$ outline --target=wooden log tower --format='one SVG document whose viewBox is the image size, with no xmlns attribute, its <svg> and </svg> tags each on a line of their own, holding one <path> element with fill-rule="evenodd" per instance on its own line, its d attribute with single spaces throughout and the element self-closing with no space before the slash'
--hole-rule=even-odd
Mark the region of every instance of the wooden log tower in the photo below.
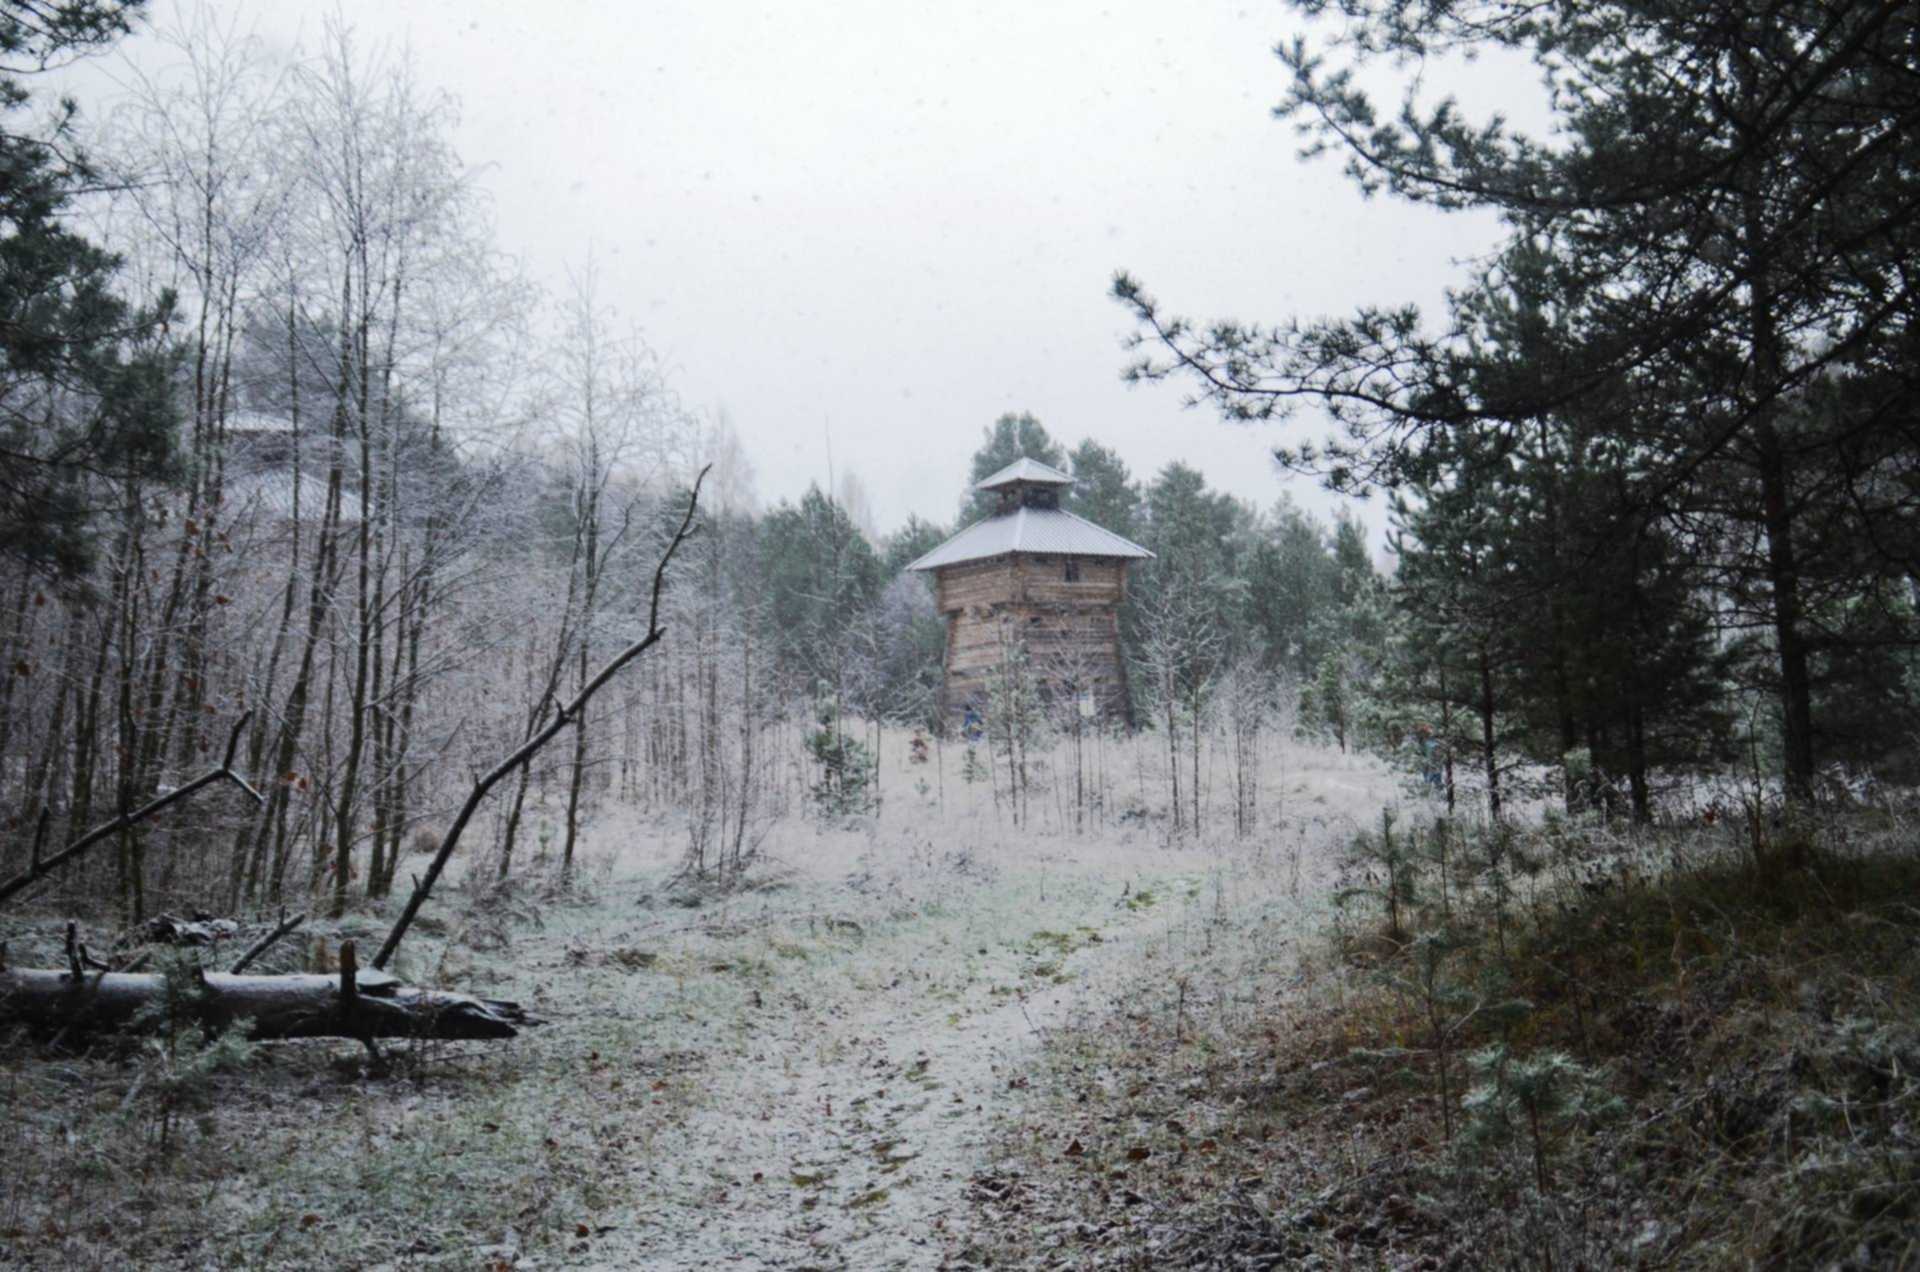
<svg viewBox="0 0 1920 1272">
<path fill-rule="evenodd" d="M 934 575 L 936 608 L 947 620 L 942 715 L 958 723 L 970 710 L 985 719 L 995 678 L 1016 650 L 1024 655 L 1041 698 L 1055 705 L 1074 700 L 1082 716 L 1128 721 L 1130 705 L 1118 617 L 1130 562 L 1154 555 L 1146 549 L 1058 506 L 1062 491 L 1072 485 L 1071 477 L 1031 458 L 1022 458 L 977 485 L 998 495 L 995 513 L 964 529 L 906 568 Z"/>
</svg>

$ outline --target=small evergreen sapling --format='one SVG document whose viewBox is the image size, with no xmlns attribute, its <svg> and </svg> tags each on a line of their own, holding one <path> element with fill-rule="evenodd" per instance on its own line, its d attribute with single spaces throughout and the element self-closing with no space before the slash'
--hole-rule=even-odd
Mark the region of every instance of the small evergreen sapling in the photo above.
<svg viewBox="0 0 1920 1272">
<path fill-rule="evenodd" d="M 809 788 L 810 797 L 823 814 L 832 817 L 860 816 L 872 812 L 876 804 L 872 789 L 876 771 L 876 762 L 869 748 L 858 739 L 847 735 L 839 726 L 838 713 L 829 702 L 821 706 L 818 715 L 819 727 L 805 738 L 805 748 L 817 767 L 817 778 Z"/>
<path fill-rule="evenodd" d="M 213 1075 L 248 1064 L 258 1047 L 247 1039 L 252 1021 L 237 1019 L 216 1030 L 203 1021 L 208 992 L 200 965 L 184 956 L 163 963 L 163 993 L 135 1017 L 134 1029 L 153 1032 L 143 1041 L 135 1079 L 120 1107 L 123 1114 L 133 1111 L 143 1090 L 150 1096 L 147 1114 L 158 1155 L 167 1156 L 174 1148 L 174 1131 L 183 1113 L 209 1107 Z M 196 1035 L 191 1046 L 181 1047 L 190 1030 Z"/>
<path fill-rule="evenodd" d="M 1387 937 L 1397 944 L 1406 941 L 1409 912 L 1419 899 L 1418 876 L 1420 861 L 1408 836 L 1395 834 L 1395 814 L 1391 808 L 1383 808 L 1379 836 L 1363 833 L 1354 838 L 1341 867 L 1351 877 L 1357 876 L 1359 881 L 1336 892 L 1335 901 L 1342 905 L 1355 898 L 1370 897 L 1379 901 L 1387 919 Z"/>
<path fill-rule="evenodd" d="M 1549 1185 L 1549 1164 L 1552 1147 L 1579 1121 L 1607 1118 L 1625 1109 L 1622 1101 L 1607 1090 L 1602 1072 L 1580 1065 L 1562 1051 L 1543 1051 L 1521 1057 L 1503 1040 L 1469 1055 L 1468 1064 L 1479 1078 L 1461 1104 L 1466 1115 L 1463 1143 L 1470 1148 L 1492 1148 L 1524 1143 L 1530 1153 L 1536 1188 L 1544 1195 Z"/>
</svg>

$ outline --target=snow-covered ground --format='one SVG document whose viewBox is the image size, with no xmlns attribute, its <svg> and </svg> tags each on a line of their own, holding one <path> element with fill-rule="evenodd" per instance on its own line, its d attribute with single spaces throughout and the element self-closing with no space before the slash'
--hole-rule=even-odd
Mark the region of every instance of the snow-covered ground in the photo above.
<svg viewBox="0 0 1920 1272">
<path fill-rule="evenodd" d="M 1205 941 L 1222 912 L 1263 905 L 1289 917 L 1262 930 L 1281 943 L 1324 907 L 1332 848 L 1397 795 L 1395 779 L 1369 762 L 1291 747 L 1275 762 L 1271 792 L 1279 812 L 1258 833 L 1236 841 L 1228 828 L 1173 838 L 1153 819 L 1083 836 L 1040 825 L 1024 830 L 993 814 L 989 792 L 948 784 L 946 816 L 894 807 L 858 830 L 780 827 L 763 887 L 688 910 L 653 896 L 673 848 L 627 832 L 598 907 L 572 915 L 575 982 L 549 1005 L 559 1020 L 535 1045 L 578 1054 L 584 1034 L 618 1021 L 619 1048 L 588 1060 L 582 1080 L 644 1084 L 647 1100 L 596 1111 L 599 1139 L 626 1142 L 630 1191 L 564 1261 L 568 1266 L 935 1267 L 966 1249 L 970 1234 L 961 1196 L 1025 1101 L 1038 1049 L 1051 1028 L 1104 1018 L 1147 970 L 1179 967 L 1184 944 Z M 626 919 L 610 930 L 599 925 L 607 913 Z"/>
<path fill-rule="evenodd" d="M 265 1048 L 252 1063 L 207 1078 L 209 1096 L 169 1122 L 158 1118 L 159 1062 L 102 1057 L 50 1068 L 25 1051 L 0 1079 L 0 1254 L 38 1267 L 929 1268 L 960 1259 L 977 1236 L 965 1193 L 1051 1092 L 1042 1050 L 1051 1030 L 1105 1022 L 1146 995 L 1178 1011 L 1188 974 L 1224 931 L 1278 950 L 1323 916 L 1337 847 L 1404 794 L 1404 781 L 1370 761 L 1287 744 L 1264 757 L 1258 830 L 1235 838 L 1222 780 L 1213 777 L 1202 833 L 1169 831 L 1162 753 L 1149 738 L 1113 745 L 1101 758 L 1109 816 L 1081 824 L 1060 787 L 1037 783 L 1024 826 L 986 784 L 960 781 L 961 752 L 944 749 L 945 779 L 889 738 L 884 811 L 847 827 L 794 817 L 774 824 L 747 888 L 695 899 L 674 888 L 685 828 L 607 806 L 586 829 L 583 897 L 543 897 L 533 862 L 507 891 L 463 886 L 457 862 L 394 968 L 406 977 L 524 1001 L 551 1023 L 507 1044 L 416 1047 L 393 1076 L 365 1075 L 353 1043 L 323 1042 Z M 377 940 L 391 913 L 358 914 L 317 928 L 307 941 Z"/>
</svg>

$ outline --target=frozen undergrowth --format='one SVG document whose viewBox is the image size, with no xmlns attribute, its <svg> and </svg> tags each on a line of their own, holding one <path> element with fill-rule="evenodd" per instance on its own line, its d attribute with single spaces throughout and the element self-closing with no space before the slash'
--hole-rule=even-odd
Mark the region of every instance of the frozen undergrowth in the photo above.
<svg viewBox="0 0 1920 1272">
<path fill-rule="evenodd" d="M 674 829 L 604 816 L 593 826 L 583 895 L 553 903 L 527 880 L 502 893 L 450 884 L 396 969 L 408 977 L 523 1000 L 553 1023 L 509 1045 L 402 1049 L 397 1075 L 369 1078 L 353 1043 L 263 1047 L 249 1064 L 212 1074 L 165 1154 L 158 1149 L 139 1058 L 101 1054 L 53 1061 L 24 1043 L 1 1050 L 6 1199 L 0 1203 L 0 1251 L 32 1267 L 936 1267 L 977 1247 L 963 1198 L 1048 1077 L 1039 1061 L 1047 1035 L 1123 1013 L 1143 978 L 1178 997 L 1186 968 L 1236 931 L 1251 955 L 1280 949 L 1326 884 L 1324 849 L 1391 793 L 1391 779 L 1367 764 L 1302 751 L 1288 756 L 1276 825 L 1239 844 L 1207 838 L 1170 844 L 1154 819 L 1074 837 L 1059 822 L 1017 829 L 994 815 L 989 792 L 949 781 L 943 811 L 905 799 L 858 828 L 778 825 L 753 887 L 692 906 L 666 886 L 679 859 Z M 386 915 L 359 914 L 338 931 L 377 936 Z"/>
<path fill-rule="evenodd" d="M 1376 889 L 1296 952 L 1262 939 L 1273 924 L 1246 913 L 1224 921 L 1211 947 L 1184 951 L 1185 987 L 1148 972 L 1111 1019 L 1049 1038 L 1041 1080 L 967 1198 L 978 1216 L 973 1266 L 1101 1268 L 1914 1267 L 1920 1187 L 1915 1139 L 1916 863 L 1911 803 L 1764 826 L 1663 827 L 1628 842 L 1599 822 L 1477 830 L 1528 883 L 1501 888 L 1470 852 L 1427 858 L 1393 937 Z"/>
</svg>

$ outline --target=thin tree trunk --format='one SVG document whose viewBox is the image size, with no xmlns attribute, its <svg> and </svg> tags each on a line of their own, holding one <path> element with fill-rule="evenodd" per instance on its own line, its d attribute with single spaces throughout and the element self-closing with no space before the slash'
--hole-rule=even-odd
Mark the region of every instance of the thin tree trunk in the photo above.
<svg viewBox="0 0 1920 1272">
<path fill-rule="evenodd" d="M 31 574 L 23 570 L 6 647 L 6 674 L 0 676 L 0 757 L 12 756 L 14 714 L 13 707 L 15 692 L 21 678 L 12 674 L 13 668 L 24 659 L 29 642 L 27 631 L 30 603 L 33 594 Z M 0 766 L 0 791 L 4 789 L 12 775 Z"/>
<path fill-rule="evenodd" d="M 359 464 L 359 524 L 356 537 L 355 631 L 353 676 L 348 699 L 348 737 L 344 765 L 340 772 L 334 828 L 333 883 L 330 917 L 344 916 L 352 873 L 352 852 L 356 828 L 355 805 L 366 738 L 374 623 L 375 617 L 371 592 L 374 521 L 370 495 L 374 477 L 371 469 L 369 404 L 369 325 L 363 314 L 353 340 L 357 357 L 357 439 Z"/>
<path fill-rule="evenodd" d="M 1753 146 L 1741 168 L 1749 336 L 1755 405 L 1754 429 L 1767 548 L 1766 571 L 1781 680 L 1784 776 L 1787 797 L 1794 802 L 1811 801 L 1814 770 L 1810 660 L 1802 622 L 1791 478 L 1785 448 L 1775 423 L 1779 408 L 1769 399 L 1783 379 L 1784 357 L 1773 288 L 1776 268 L 1770 254 L 1764 148 Z M 1763 109 L 1759 89 L 1760 77 L 1752 64 L 1757 41 L 1736 65 L 1735 72 L 1750 119 Z"/>
<path fill-rule="evenodd" d="M 1181 829 L 1182 814 L 1176 727 L 1176 704 L 1171 669 L 1163 673 L 1163 694 L 1169 758 L 1170 784 L 1170 802 L 1172 813 L 1172 830 L 1177 835 Z"/>
<path fill-rule="evenodd" d="M 1499 787 L 1499 770 L 1496 750 L 1495 703 L 1490 656 L 1483 641 L 1478 655 L 1479 687 L 1479 708 L 1485 776 L 1487 781 L 1489 818 L 1497 822 L 1501 817 L 1501 793 Z"/>
<path fill-rule="evenodd" d="M 1192 815 L 1192 830 L 1197 839 L 1202 830 L 1201 762 L 1202 742 L 1201 744 L 1200 688 L 1196 685 L 1189 702 L 1191 722 L 1192 756 L 1192 780 L 1191 785 Z"/>
<path fill-rule="evenodd" d="M 732 869 L 737 876 L 744 864 L 744 842 L 751 803 L 752 779 L 753 701 L 752 696 L 751 623 L 743 623 L 741 646 L 741 715 L 739 745 L 740 776 L 732 853 Z"/>
</svg>

